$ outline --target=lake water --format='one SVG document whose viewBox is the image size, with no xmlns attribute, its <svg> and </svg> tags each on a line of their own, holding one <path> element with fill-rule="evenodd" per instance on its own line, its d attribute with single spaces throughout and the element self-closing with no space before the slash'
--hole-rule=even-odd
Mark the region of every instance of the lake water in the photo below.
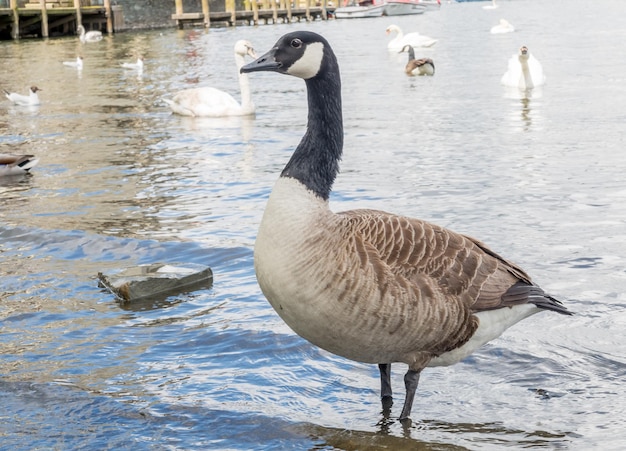
<svg viewBox="0 0 626 451">
<path fill-rule="evenodd" d="M 34 153 L 41 158 L 31 177 L 0 180 L 0 398 L 0 449 L 229 450 L 319 450 L 623 449 L 626 438 L 626 169 L 624 124 L 626 120 L 626 16 L 622 0 L 501 1 L 497 10 L 484 10 L 486 2 L 442 4 L 441 10 L 416 16 L 203 30 L 164 30 L 107 35 L 102 42 L 81 47 L 75 38 L 0 42 L 0 86 L 23 93 L 31 83 L 43 89 L 39 108 L 20 108 L 0 101 L 0 153 Z M 250 39 L 260 55 L 284 33 L 303 27 L 326 35 L 339 58 L 344 89 L 345 155 L 331 202 L 335 210 L 372 207 L 424 218 L 478 238 L 527 270 L 542 287 L 563 299 L 576 316 L 569 318 L 545 313 L 521 322 L 458 366 L 424 370 L 409 428 L 394 420 L 402 407 L 404 365 L 393 366 L 396 400 L 390 420 L 381 414 L 377 368 L 333 356 L 300 339 L 275 314 L 256 285 L 252 255 L 256 232 L 270 188 L 303 133 L 307 114 L 303 81 L 272 73 L 254 73 L 250 78 L 258 115 L 252 119 L 213 120 L 172 116 L 161 99 L 185 87 L 212 85 L 238 95 L 232 47 L 237 39 Z M 98 286 L 96 273 L 153 262 L 187 262 L 211 265 L 215 278 L 213 287 L 125 307 Z M 408 77 L 402 72 L 407 55 L 389 54 L 384 30 L 391 22 L 440 40 L 433 48 L 416 51 L 435 60 L 435 77 Z M 509 57 L 525 44 L 542 64 L 548 83 L 528 100 L 511 95 L 499 83 Z M 132 60 L 143 54 L 147 66 L 142 75 L 119 68 L 119 62 Z M 488 31 L 503 16 L 518 29 L 513 34 L 491 35 Z M 82 74 L 61 64 L 79 54 L 85 55 Z"/>
</svg>

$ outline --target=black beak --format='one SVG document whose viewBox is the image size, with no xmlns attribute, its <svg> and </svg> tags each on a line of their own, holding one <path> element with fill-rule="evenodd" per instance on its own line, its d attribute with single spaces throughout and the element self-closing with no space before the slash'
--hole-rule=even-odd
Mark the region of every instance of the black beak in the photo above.
<svg viewBox="0 0 626 451">
<path fill-rule="evenodd" d="M 272 49 L 257 59 L 241 67 L 240 72 L 245 73 L 260 71 L 268 71 L 279 72 L 282 67 L 282 63 L 275 61 L 275 49 Z"/>
</svg>

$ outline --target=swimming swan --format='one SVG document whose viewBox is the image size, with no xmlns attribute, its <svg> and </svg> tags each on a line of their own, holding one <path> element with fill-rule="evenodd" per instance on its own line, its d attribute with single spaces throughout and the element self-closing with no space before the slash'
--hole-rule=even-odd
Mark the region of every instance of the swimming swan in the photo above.
<svg viewBox="0 0 626 451">
<path fill-rule="evenodd" d="M 522 90 L 526 90 L 541 86 L 545 84 L 545 77 L 543 73 L 542 67 L 538 60 L 532 56 L 526 46 L 522 46 L 517 55 L 513 55 L 509 60 L 508 65 L 508 69 L 501 79 L 501 84 L 508 87 L 518 88 Z"/>
<path fill-rule="evenodd" d="M 230 94 L 211 87 L 194 88 L 181 91 L 174 95 L 173 100 L 163 99 L 169 105 L 173 112 L 181 115 L 190 116 L 219 117 L 252 115 L 255 111 L 255 107 L 252 101 L 247 74 L 240 73 L 239 69 L 245 64 L 244 59 L 245 55 L 257 58 L 251 43 L 245 40 L 241 40 L 236 43 L 234 49 L 242 101 L 240 105 Z"/>
<path fill-rule="evenodd" d="M 505 19 L 500 19 L 499 24 L 494 26 L 490 29 L 490 33 L 495 34 L 501 34 L 505 33 L 514 32 L 515 30 L 514 26 Z"/>
<path fill-rule="evenodd" d="M 428 58 L 415 59 L 415 53 L 413 47 L 409 45 L 405 45 L 401 52 L 408 51 L 408 61 L 405 67 L 405 73 L 408 75 L 428 75 L 432 76 L 435 72 L 435 68 L 432 59 Z"/>
<path fill-rule="evenodd" d="M 76 68 L 78 70 L 82 70 L 83 68 L 83 58 L 82 56 L 78 56 L 75 61 L 67 61 L 63 62 L 63 65 L 70 67 Z"/>
<path fill-rule="evenodd" d="M 400 51 L 406 45 L 410 45 L 413 47 L 430 47 L 435 44 L 437 40 L 420 34 L 416 32 L 412 32 L 405 35 L 399 26 L 395 25 L 390 25 L 386 30 L 386 34 L 397 33 L 395 37 L 390 41 L 388 43 L 388 49 L 391 51 Z"/>
<path fill-rule="evenodd" d="M 103 38 L 102 32 L 97 30 L 93 30 L 88 32 L 86 32 L 83 25 L 79 25 L 77 28 L 77 32 L 79 33 L 79 38 L 82 43 L 91 43 L 101 41 Z"/>
<path fill-rule="evenodd" d="M 17 93 L 11 93 L 8 91 L 3 89 L 3 91 L 8 100 L 17 105 L 25 106 L 29 106 L 40 105 L 40 101 L 37 92 L 42 90 L 36 86 L 31 86 L 29 89 L 29 94 L 28 96 Z"/>
<path fill-rule="evenodd" d="M 18 155 L 0 154 L 0 176 L 15 175 L 25 174 L 29 172 L 31 168 L 37 164 L 39 160 L 32 155 Z"/>
<path fill-rule="evenodd" d="M 121 67 L 127 69 L 131 69 L 139 71 L 143 71 L 144 66 L 143 57 L 138 57 L 135 63 L 133 63 L 125 62 L 121 63 Z"/>
<path fill-rule="evenodd" d="M 329 207 L 329 195 L 338 172 L 343 146 L 343 127 L 340 73 L 336 58 L 328 42 L 313 32 L 297 31 L 284 35 L 265 55 L 241 68 L 242 72 L 269 71 L 296 76 L 305 80 L 308 99 L 308 121 L 305 134 L 273 187 L 262 218 L 254 248 L 254 262 L 257 279 L 264 295 L 283 320 L 299 335 L 327 351 L 359 362 L 379 364 L 383 405 L 389 405 L 391 398 L 390 369 L 393 362 L 404 362 L 409 368 L 405 376 L 406 395 L 400 418 L 405 420 L 409 418 L 420 374 L 425 367 L 447 365 L 458 362 L 520 320 L 546 309 L 567 315 L 572 314 L 561 303 L 534 284 L 524 270 L 496 254 L 479 241 L 421 220 L 376 210 L 356 210 L 333 213 Z"/>
</svg>

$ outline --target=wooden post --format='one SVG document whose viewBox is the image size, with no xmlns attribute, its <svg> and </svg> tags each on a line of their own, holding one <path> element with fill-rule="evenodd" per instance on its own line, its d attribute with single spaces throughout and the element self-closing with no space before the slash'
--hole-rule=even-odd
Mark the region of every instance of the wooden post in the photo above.
<svg viewBox="0 0 626 451">
<path fill-rule="evenodd" d="M 271 0 L 271 5 L 273 12 L 273 22 L 275 25 L 278 21 L 278 16 L 277 5 L 276 0 Z"/>
<path fill-rule="evenodd" d="M 287 21 L 290 23 L 292 21 L 291 2 L 293 0 L 286 0 L 287 14 Z"/>
<path fill-rule="evenodd" d="M 305 4 L 306 18 L 307 21 L 311 21 L 310 8 L 310 0 L 305 0 Z"/>
<path fill-rule="evenodd" d="M 210 15 L 209 0 L 202 0 L 202 10 L 204 18 L 204 24 L 206 28 L 210 28 Z"/>
<path fill-rule="evenodd" d="M 19 13 L 17 7 L 17 0 L 10 0 L 10 9 L 12 10 L 13 16 L 13 22 L 12 29 L 11 33 L 12 39 L 16 40 L 20 38 L 19 21 Z"/>
<path fill-rule="evenodd" d="M 106 19 L 106 29 L 108 34 L 112 34 L 114 30 L 113 29 L 113 20 L 111 6 L 111 1 L 109 0 L 104 0 L 105 13 Z"/>
<path fill-rule="evenodd" d="M 183 13 L 183 0 L 175 0 L 175 12 L 176 16 L 181 16 Z M 184 22 L 181 20 L 176 20 L 178 28 L 183 30 L 184 26 Z"/>
<path fill-rule="evenodd" d="M 328 19 L 327 6 L 327 0 L 322 0 L 321 3 L 321 12 L 322 20 L 326 20 Z"/>
<path fill-rule="evenodd" d="M 82 25 L 82 16 L 80 4 L 80 0 L 74 0 L 74 5 L 76 12 L 76 28 L 81 25 Z"/>
<path fill-rule="evenodd" d="M 258 5 L 257 0 L 251 0 L 251 6 L 253 13 L 253 23 L 254 25 L 258 25 L 259 15 L 258 9 Z"/>
<path fill-rule="evenodd" d="M 48 24 L 48 18 L 45 0 L 39 0 L 40 5 L 41 9 L 41 29 L 42 37 L 46 39 L 49 35 Z"/>
<path fill-rule="evenodd" d="M 231 24 L 233 27 L 236 23 L 236 9 L 235 0 L 226 0 L 226 5 L 225 3 L 226 9 L 225 7 L 226 11 L 231 13 Z"/>
</svg>

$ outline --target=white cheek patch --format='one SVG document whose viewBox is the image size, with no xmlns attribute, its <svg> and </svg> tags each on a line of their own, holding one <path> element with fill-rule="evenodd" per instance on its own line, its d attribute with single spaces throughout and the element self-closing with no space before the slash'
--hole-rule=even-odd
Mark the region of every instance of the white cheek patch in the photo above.
<svg viewBox="0 0 626 451">
<path fill-rule="evenodd" d="M 291 65 L 287 71 L 288 74 L 305 79 L 313 78 L 319 71 L 322 66 L 324 46 L 321 42 L 316 42 L 308 45 L 307 46 L 303 54 L 295 63 Z"/>
</svg>

